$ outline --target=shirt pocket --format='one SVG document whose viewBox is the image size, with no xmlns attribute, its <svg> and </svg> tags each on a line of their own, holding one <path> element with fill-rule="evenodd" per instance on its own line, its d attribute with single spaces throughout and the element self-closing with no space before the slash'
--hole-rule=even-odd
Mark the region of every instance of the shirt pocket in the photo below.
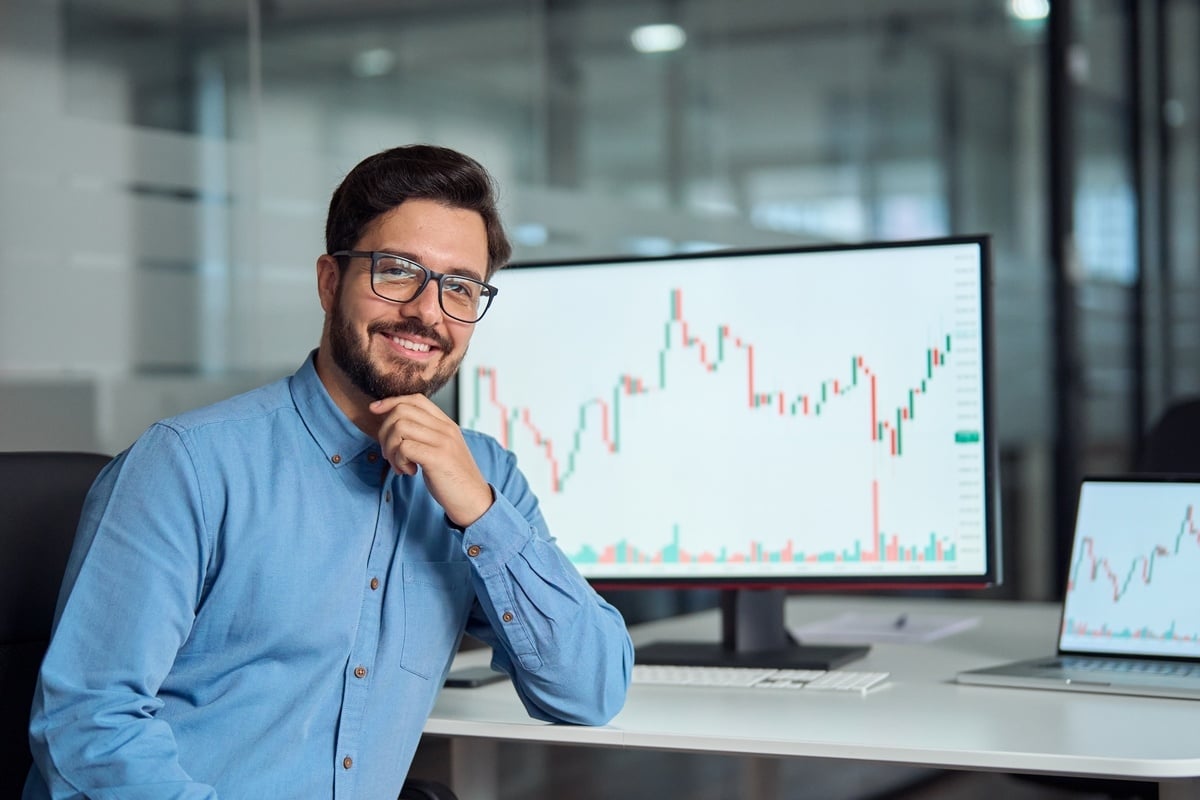
<svg viewBox="0 0 1200 800">
<path fill-rule="evenodd" d="M 400 657 L 401 666 L 407 671 L 426 678 L 440 675 L 454 655 L 469 612 L 473 597 L 470 581 L 470 566 L 464 561 L 449 562 L 407 562 L 403 564 L 404 639 Z"/>
</svg>

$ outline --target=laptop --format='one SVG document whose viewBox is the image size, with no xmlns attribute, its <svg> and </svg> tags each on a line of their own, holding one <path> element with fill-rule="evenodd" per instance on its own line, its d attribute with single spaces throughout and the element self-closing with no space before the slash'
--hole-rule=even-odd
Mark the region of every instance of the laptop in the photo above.
<svg viewBox="0 0 1200 800">
<path fill-rule="evenodd" d="M 1200 604 L 1197 600 L 1197 586 L 1200 582 L 1200 476 L 1139 475 L 1115 477 L 1088 477 L 1082 480 L 1056 654 L 958 673 L 958 683 L 1178 698 L 1200 699 Z"/>
</svg>

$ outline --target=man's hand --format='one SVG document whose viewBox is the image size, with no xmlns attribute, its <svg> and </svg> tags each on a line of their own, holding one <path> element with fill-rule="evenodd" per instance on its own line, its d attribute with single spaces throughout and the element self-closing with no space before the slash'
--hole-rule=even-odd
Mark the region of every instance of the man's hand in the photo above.
<svg viewBox="0 0 1200 800">
<path fill-rule="evenodd" d="M 463 528 L 474 523 L 493 503 L 492 490 L 484 478 L 467 447 L 459 426 L 424 395 L 415 394 L 388 398 L 372 402 L 369 410 L 383 418 L 378 435 L 383 454 L 396 472 L 415 476 L 418 466 L 423 469 L 425 482 L 434 499 L 441 505 L 452 522 Z"/>
</svg>

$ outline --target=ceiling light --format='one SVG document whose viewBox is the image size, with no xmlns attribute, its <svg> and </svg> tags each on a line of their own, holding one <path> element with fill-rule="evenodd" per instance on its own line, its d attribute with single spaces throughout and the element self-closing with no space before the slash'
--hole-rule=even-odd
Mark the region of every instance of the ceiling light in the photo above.
<svg viewBox="0 0 1200 800">
<path fill-rule="evenodd" d="M 673 24 L 651 24 L 640 26 L 632 31 L 630 39 L 635 50 L 642 53 L 655 53 L 675 51 L 681 48 L 686 41 L 686 34 L 680 26 Z"/>
<path fill-rule="evenodd" d="M 380 77 L 390 72 L 396 64 L 396 56 L 391 50 L 384 48 L 372 48 L 356 53 L 351 62 L 351 70 L 356 77 L 365 78 Z"/>
<path fill-rule="evenodd" d="M 1009 0 L 1009 7 L 1011 15 L 1018 20 L 1030 21 L 1043 20 L 1048 17 L 1050 10 L 1050 0 Z"/>
</svg>

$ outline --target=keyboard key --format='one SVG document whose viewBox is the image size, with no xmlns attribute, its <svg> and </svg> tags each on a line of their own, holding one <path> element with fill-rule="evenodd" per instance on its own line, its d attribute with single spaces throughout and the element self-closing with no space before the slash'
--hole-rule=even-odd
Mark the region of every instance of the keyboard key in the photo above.
<svg viewBox="0 0 1200 800">
<path fill-rule="evenodd" d="M 804 688 L 805 685 L 827 673 L 821 670 L 779 669 L 754 684 L 755 688 Z"/>
<path fill-rule="evenodd" d="M 768 668 L 716 667 L 696 667 L 661 665 L 635 665 L 633 671 L 633 682 L 662 685 L 748 687 L 776 671 Z"/>
<path fill-rule="evenodd" d="M 840 671 L 831 671 L 807 684 L 805 688 L 811 690 L 846 691 L 864 694 L 887 679 L 890 673 L 878 672 Z"/>
</svg>

